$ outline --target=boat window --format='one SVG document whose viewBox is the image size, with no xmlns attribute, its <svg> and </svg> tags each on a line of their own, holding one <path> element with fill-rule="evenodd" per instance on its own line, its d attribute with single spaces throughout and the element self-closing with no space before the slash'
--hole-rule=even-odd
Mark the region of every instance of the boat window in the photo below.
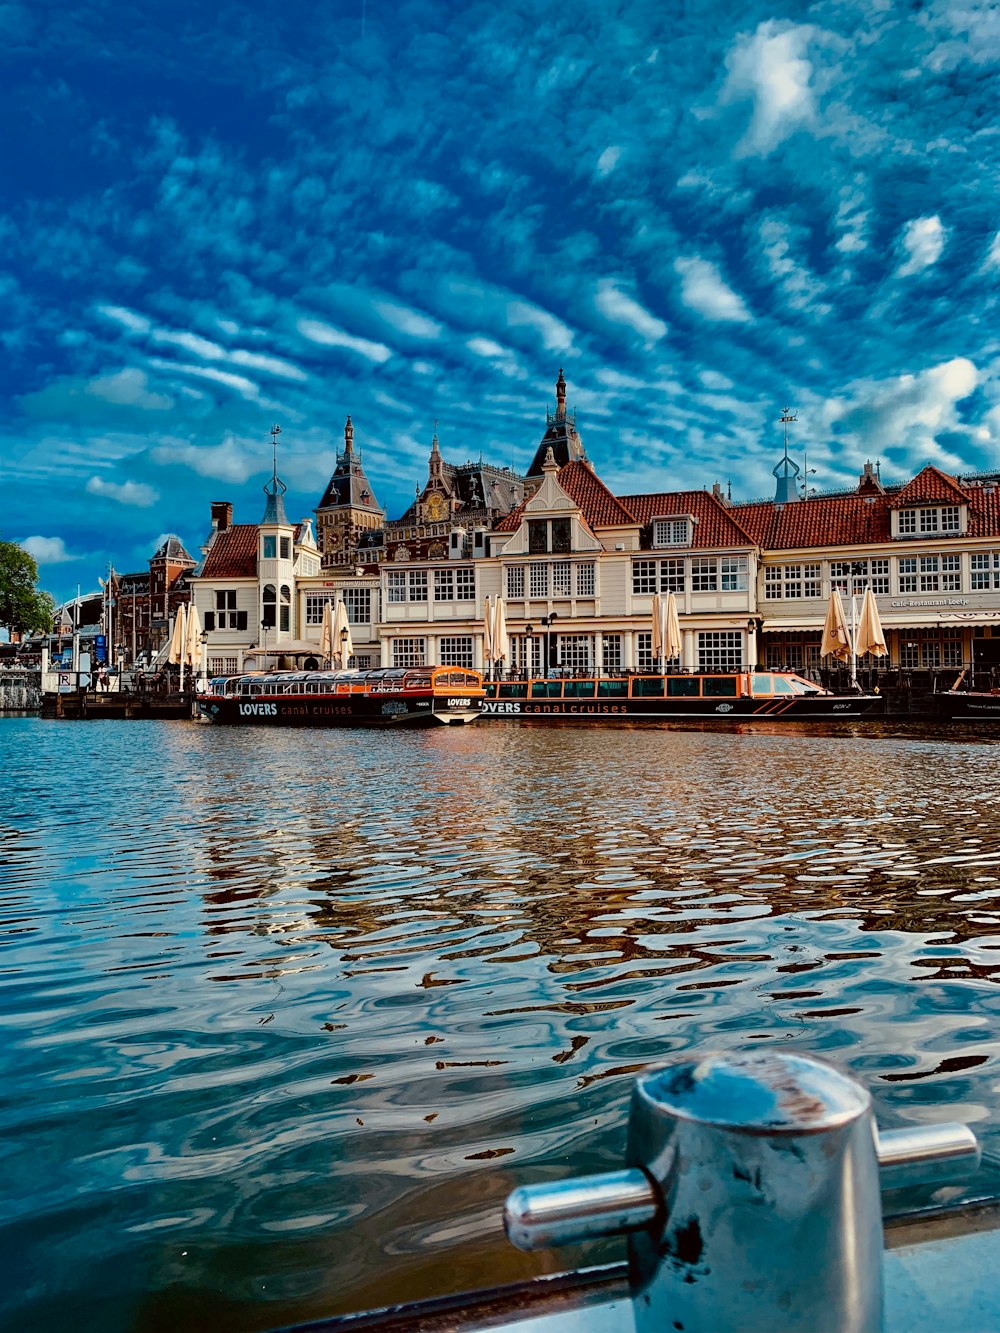
<svg viewBox="0 0 1000 1333">
<path fill-rule="evenodd" d="M 440 679 L 440 683 L 445 684 L 451 687 L 465 687 L 468 682 L 467 678 L 464 672 L 459 672 L 453 671 L 445 677 Z"/>
<path fill-rule="evenodd" d="M 257 695 L 261 693 L 261 686 L 260 682 L 253 680 L 242 681 L 241 693 L 247 695 Z"/>
<path fill-rule="evenodd" d="M 595 682 L 592 680 L 572 680 L 564 682 L 564 697 L 571 698 L 579 698 L 583 697 L 590 698 L 594 697 L 595 689 Z"/>
<path fill-rule="evenodd" d="M 505 682 L 492 688 L 498 693 L 493 697 L 508 698 L 526 698 L 528 694 L 528 688 L 527 683 L 521 682 Z"/>
<path fill-rule="evenodd" d="M 404 683 L 406 688 L 412 688 L 417 689 L 430 688 L 432 685 L 432 677 L 427 674 L 408 674 Z M 438 676 L 437 681 L 438 685 L 444 685 L 451 677 Z"/>
<path fill-rule="evenodd" d="M 500 686 L 497 682 L 484 682 L 483 687 L 486 698 L 494 698 L 498 697 Z"/>
<path fill-rule="evenodd" d="M 755 674 L 751 676 L 751 691 L 754 696 L 758 696 L 771 697 L 774 692 L 772 686 L 772 677 L 768 674 Z"/>
<path fill-rule="evenodd" d="M 700 681 L 698 677 L 677 676 L 667 678 L 667 697 L 698 697 L 700 692 Z"/>
<path fill-rule="evenodd" d="M 546 680 L 531 682 L 530 691 L 530 698 L 556 698 L 561 697 L 562 689 L 562 682 L 558 680 L 546 681 Z"/>
<path fill-rule="evenodd" d="M 597 697 L 602 698 L 617 698 L 626 697 L 628 693 L 628 681 L 623 679 L 614 679 L 610 680 L 600 680 L 597 684 Z"/>
<path fill-rule="evenodd" d="M 793 695 L 795 692 L 791 683 L 788 679 L 780 676 L 774 676 L 774 691 L 776 695 Z"/>
<path fill-rule="evenodd" d="M 702 681 L 702 691 L 704 697 L 735 697 L 737 693 L 737 681 L 735 676 L 726 676 L 722 677 L 705 677 Z"/>
<path fill-rule="evenodd" d="M 639 677 L 632 680 L 632 697 L 664 697 L 664 677 Z"/>
</svg>

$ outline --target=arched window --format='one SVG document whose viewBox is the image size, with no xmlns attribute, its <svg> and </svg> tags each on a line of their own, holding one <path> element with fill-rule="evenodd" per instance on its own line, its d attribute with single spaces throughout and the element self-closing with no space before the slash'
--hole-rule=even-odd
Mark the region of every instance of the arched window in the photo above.
<svg viewBox="0 0 1000 1333">
<path fill-rule="evenodd" d="M 290 613 L 291 591 L 288 585 L 282 585 L 280 589 L 280 600 L 281 598 L 279 628 L 282 633 L 288 633 L 290 629 Z"/>
<path fill-rule="evenodd" d="M 263 602 L 263 610 L 261 623 L 264 628 L 273 628 L 276 624 L 276 590 L 274 585 L 268 584 L 264 586 L 262 598 Z"/>
</svg>

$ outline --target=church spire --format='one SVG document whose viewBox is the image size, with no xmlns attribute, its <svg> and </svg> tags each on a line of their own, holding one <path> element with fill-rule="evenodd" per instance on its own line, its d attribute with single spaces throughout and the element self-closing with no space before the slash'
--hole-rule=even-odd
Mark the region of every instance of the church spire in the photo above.
<svg viewBox="0 0 1000 1333">
<path fill-rule="evenodd" d="M 267 500 L 262 525 L 276 525 L 289 526 L 282 498 L 287 490 L 286 485 L 278 478 L 276 461 L 277 445 L 277 438 L 281 431 L 280 425 L 274 424 L 271 429 L 273 465 L 271 481 L 263 487 Z"/>
<path fill-rule="evenodd" d="M 353 451 L 353 446 L 354 430 L 350 414 L 348 415 L 345 426 L 345 447 L 344 449 L 345 455 L 350 455 Z"/>
<path fill-rule="evenodd" d="M 564 378 L 563 369 L 560 367 L 558 379 L 556 384 L 557 420 L 565 420 L 566 414 L 566 382 Z"/>
</svg>

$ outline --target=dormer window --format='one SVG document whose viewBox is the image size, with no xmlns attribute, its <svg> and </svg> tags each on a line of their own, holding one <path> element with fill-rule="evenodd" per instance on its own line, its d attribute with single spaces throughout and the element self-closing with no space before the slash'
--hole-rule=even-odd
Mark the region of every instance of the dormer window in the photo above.
<svg viewBox="0 0 1000 1333">
<path fill-rule="evenodd" d="M 961 506 L 942 506 L 899 510 L 897 516 L 897 536 L 911 536 L 941 534 L 958 534 L 961 530 Z"/>
<path fill-rule="evenodd" d="M 570 518 L 551 518 L 553 519 L 528 520 L 528 544 L 529 554 L 568 554 L 571 550 L 572 527 Z"/>
<path fill-rule="evenodd" d="M 690 516 L 685 516 L 680 518 L 658 519 L 653 520 L 653 547 L 682 546 L 689 546 L 691 542 L 692 520 Z"/>
</svg>

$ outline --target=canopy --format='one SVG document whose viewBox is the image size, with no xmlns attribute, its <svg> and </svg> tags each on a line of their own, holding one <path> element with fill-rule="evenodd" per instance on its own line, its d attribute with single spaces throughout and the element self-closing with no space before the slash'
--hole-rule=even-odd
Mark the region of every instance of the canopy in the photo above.
<svg viewBox="0 0 1000 1333">
<path fill-rule="evenodd" d="M 856 652 L 859 657 L 869 653 L 876 658 L 881 658 L 887 655 L 884 633 L 881 624 L 876 602 L 870 584 L 866 589 L 862 603 L 861 616 L 857 631 Z"/>
<path fill-rule="evenodd" d="M 654 593 L 652 600 L 651 627 L 651 654 L 654 664 L 663 657 L 664 649 L 664 608 L 658 593 Z"/>
<path fill-rule="evenodd" d="M 188 606 L 187 613 L 187 623 L 185 640 L 184 661 L 193 668 L 201 668 L 202 646 L 201 640 L 202 628 L 197 608 L 193 603 Z"/>
<path fill-rule="evenodd" d="M 499 596 L 495 599 L 492 644 L 492 649 L 495 660 L 500 661 L 508 657 L 510 650 L 509 638 L 506 623 L 505 606 L 503 598 Z"/>
<path fill-rule="evenodd" d="M 182 604 L 178 607 L 168 651 L 168 661 L 173 664 L 180 664 L 186 661 L 186 604 Z"/>
<path fill-rule="evenodd" d="M 680 657 L 683 645 L 676 599 L 674 592 L 669 591 L 664 608 L 663 655 L 668 659 Z"/>
<path fill-rule="evenodd" d="M 851 657 L 851 642 L 839 590 L 835 586 L 832 591 L 824 626 L 820 650 L 821 656 L 831 656 L 846 663 Z"/>
<path fill-rule="evenodd" d="M 327 599 L 324 603 L 319 648 L 319 655 L 328 666 L 333 656 L 333 615 L 331 602 Z"/>
<path fill-rule="evenodd" d="M 493 645 L 494 632 L 493 613 L 490 596 L 486 596 L 484 603 L 484 660 L 488 663 L 492 662 L 494 656 Z"/>
</svg>

